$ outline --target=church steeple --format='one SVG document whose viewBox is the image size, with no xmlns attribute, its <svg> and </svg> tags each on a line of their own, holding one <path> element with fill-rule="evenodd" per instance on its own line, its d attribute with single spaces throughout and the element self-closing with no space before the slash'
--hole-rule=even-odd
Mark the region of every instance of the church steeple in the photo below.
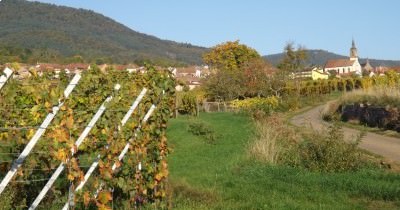
<svg viewBox="0 0 400 210">
<path fill-rule="evenodd" d="M 354 39 L 352 39 L 352 47 L 350 49 L 350 60 L 358 60 L 358 54 Z"/>
</svg>

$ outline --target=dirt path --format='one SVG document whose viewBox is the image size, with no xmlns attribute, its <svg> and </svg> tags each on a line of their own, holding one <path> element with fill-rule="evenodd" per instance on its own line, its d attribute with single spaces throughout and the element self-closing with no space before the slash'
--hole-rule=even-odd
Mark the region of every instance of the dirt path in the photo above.
<svg viewBox="0 0 400 210">
<path fill-rule="evenodd" d="M 382 156 L 390 160 L 400 163 L 400 139 L 392 137 L 389 137 L 369 132 L 368 131 L 360 143 L 360 147 L 371 152 Z M 292 123 L 298 126 L 310 126 L 315 129 L 320 130 L 325 127 L 329 125 L 321 119 L 321 111 L 325 105 L 321 105 L 296 116 L 291 119 Z M 343 129 L 345 137 L 357 136 L 360 132 L 359 130 L 344 127 Z"/>
</svg>

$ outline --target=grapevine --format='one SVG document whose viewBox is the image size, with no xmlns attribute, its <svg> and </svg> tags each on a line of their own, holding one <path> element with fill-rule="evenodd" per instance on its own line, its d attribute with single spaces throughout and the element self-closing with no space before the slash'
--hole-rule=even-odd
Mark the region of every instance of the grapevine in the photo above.
<svg viewBox="0 0 400 210">
<path fill-rule="evenodd" d="M 2 195 L 6 198 L 0 201 L 1 205 L 10 207 L 10 209 L 28 208 L 59 164 L 65 162 L 67 169 L 55 183 L 41 203 L 40 208 L 51 207 L 59 210 L 71 195 L 71 189 L 79 184 L 88 168 L 99 154 L 101 158 L 99 168 L 86 186 L 73 197 L 72 204 L 78 208 L 93 208 L 108 209 L 111 205 L 111 201 L 115 205 L 130 207 L 141 205 L 156 205 L 162 208 L 165 195 L 165 184 L 168 173 L 166 158 L 168 152 L 165 132 L 167 123 L 172 111 L 175 82 L 168 71 L 159 70 L 147 65 L 147 72 L 143 74 L 131 74 L 127 72 L 113 70 L 101 71 L 96 67 L 82 73 L 82 78 L 78 85 L 63 105 L 59 113 L 26 160 L 10 184 Z M 70 75 L 62 74 L 57 78 L 52 72 L 41 75 L 37 75 L 21 80 L 10 80 L 0 93 L 0 110 L 2 117 L 0 121 L 0 154 L 0 176 L 4 176 L 18 153 L 23 149 L 32 134 L 46 115 L 58 101 L 70 79 Z M 83 143 L 79 148 L 75 148 L 74 143 L 104 100 L 112 94 L 115 98 L 106 104 L 107 109 L 93 128 Z M 131 104 L 143 87 L 148 88 L 148 92 L 123 129 L 118 126 Z M 135 135 L 135 130 L 146 112 L 152 104 L 157 104 L 156 112 L 152 115 L 147 124 L 143 125 L 139 132 Z M 118 155 L 127 141 L 137 136 L 131 147 L 130 151 L 123 161 L 117 162 Z M 110 168 L 116 161 L 119 165 L 118 170 L 110 173 Z M 105 184 L 98 196 L 94 196 L 101 184 Z M 114 89 L 115 84 L 120 84 L 121 88 L 117 93 Z M 140 162 L 142 170 L 137 170 Z M 28 180 L 43 180 L 33 182 Z M 76 151 L 73 156 L 71 150 Z"/>
</svg>

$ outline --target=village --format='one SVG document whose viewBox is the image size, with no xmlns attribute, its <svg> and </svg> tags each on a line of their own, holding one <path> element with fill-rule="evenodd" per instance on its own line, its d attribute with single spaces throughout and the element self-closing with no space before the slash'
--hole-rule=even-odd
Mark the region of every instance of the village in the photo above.
<svg viewBox="0 0 400 210">
<path fill-rule="evenodd" d="M 312 65 L 296 71 L 289 74 L 288 77 L 292 79 L 313 80 L 325 80 L 331 78 L 360 77 L 364 77 L 383 76 L 387 71 L 392 70 L 400 74 L 400 66 L 372 66 L 369 61 L 369 59 L 366 59 L 366 63 L 360 63 L 357 48 L 354 40 L 353 39 L 348 59 L 333 59 L 327 60 L 325 66 L 316 66 Z M 8 69 L 14 72 L 13 78 L 21 79 L 31 76 L 33 71 L 40 75 L 44 72 L 53 71 L 56 75 L 63 71 L 66 75 L 80 73 L 83 71 L 90 70 L 91 66 L 90 64 L 80 63 L 64 64 L 66 65 L 50 63 L 39 63 L 33 65 L 14 63 L 0 65 L 0 69 Z M 202 83 L 212 72 L 208 65 L 202 65 L 200 66 L 176 67 L 169 67 L 167 68 L 178 81 L 176 88 L 177 91 L 183 91 L 185 86 L 190 90 L 200 87 Z M 146 69 L 142 66 L 139 66 L 135 64 L 123 65 L 103 64 L 98 66 L 101 71 L 113 70 L 122 71 L 127 71 L 131 73 L 144 73 Z M 265 72 L 272 74 L 279 70 L 275 67 L 271 67 Z M 164 68 L 160 67 L 156 68 L 160 70 Z"/>
</svg>

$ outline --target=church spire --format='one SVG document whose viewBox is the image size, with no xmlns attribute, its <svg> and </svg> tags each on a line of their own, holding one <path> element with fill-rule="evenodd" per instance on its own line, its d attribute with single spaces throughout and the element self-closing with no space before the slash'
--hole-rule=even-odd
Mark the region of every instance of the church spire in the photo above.
<svg viewBox="0 0 400 210">
<path fill-rule="evenodd" d="M 357 60 L 358 58 L 358 54 L 354 39 L 353 37 L 352 42 L 352 47 L 350 49 L 350 60 Z"/>
</svg>

